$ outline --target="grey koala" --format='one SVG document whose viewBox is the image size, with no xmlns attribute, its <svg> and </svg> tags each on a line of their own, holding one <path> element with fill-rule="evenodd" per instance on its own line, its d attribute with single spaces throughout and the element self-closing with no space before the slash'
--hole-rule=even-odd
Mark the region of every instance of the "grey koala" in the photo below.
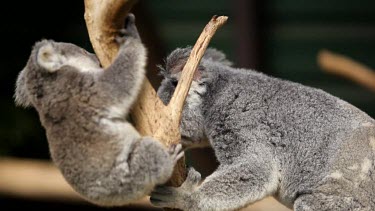
<svg viewBox="0 0 375 211">
<path fill-rule="evenodd" d="M 126 20 L 125 27 L 117 38 L 120 48 L 118 55 L 111 66 L 103 71 L 96 57 L 76 45 L 45 40 L 36 43 L 26 66 L 19 74 L 16 85 L 15 100 L 18 105 L 26 106 L 33 106 L 38 112 L 42 124 L 46 131 L 51 157 L 66 179 L 75 190 L 88 200 L 98 205 L 111 206 L 122 205 L 149 194 L 155 185 L 164 183 L 170 178 L 176 161 L 183 155 L 180 145 L 173 146 L 168 150 L 160 143 L 150 137 L 142 137 L 126 119 L 130 108 L 136 99 L 144 79 L 146 59 L 146 50 L 141 41 L 135 26 L 135 19 L 133 15 L 129 15 Z"/>
<path fill-rule="evenodd" d="M 192 168 L 184 184 L 178 188 L 159 186 L 150 194 L 153 205 L 188 210 L 232 210 L 244 207 L 268 196 L 273 196 L 286 206 L 297 211 L 322 211 L 335 210 L 366 211 L 375 210 L 375 121 L 362 111 L 346 102 L 321 90 L 279 79 L 251 70 L 233 68 L 223 53 L 213 49 L 208 49 L 201 62 L 193 81 L 183 113 L 181 128 L 183 145 L 201 145 L 203 140 L 208 139 L 220 164 L 217 170 L 200 184 L 200 174 Z M 161 72 L 165 77 L 157 93 L 165 103 L 169 101 L 179 79 L 181 71 L 190 53 L 190 48 L 174 50 L 167 58 L 165 69 Z"/>
</svg>

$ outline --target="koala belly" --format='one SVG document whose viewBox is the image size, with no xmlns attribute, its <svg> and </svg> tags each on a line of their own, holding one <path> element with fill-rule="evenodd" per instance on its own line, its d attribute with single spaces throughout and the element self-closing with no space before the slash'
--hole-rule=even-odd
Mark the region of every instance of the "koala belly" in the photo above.
<svg viewBox="0 0 375 211">
<path fill-rule="evenodd" d="M 355 199 L 361 204 L 367 205 L 366 207 L 370 206 L 375 210 L 375 125 L 365 123 L 362 127 L 357 129 L 345 144 L 338 151 L 337 158 L 333 159 L 332 169 L 324 178 L 318 188 L 319 192 L 335 195 L 336 194 Z"/>
<path fill-rule="evenodd" d="M 320 181 L 310 190 L 302 193 L 312 198 L 312 201 L 320 201 L 327 203 L 326 207 L 331 207 L 354 210 L 375 210 L 375 125 L 372 123 L 364 123 L 362 126 L 348 133 L 346 140 L 338 140 L 335 144 L 337 147 L 337 151 L 329 157 L 326 169 Z M 299 198 L 306 198 L 306 196 L 302 196 Z"/>
<path fill-rule="evenodd" d="M 300 204 L 301 198 L 306 198 L 310 197 L 315 198 L 311 201 L 322 201 L 322 203 L 329 201 L 340 203 L 348 202 L 350 207 L 363 207 L 357 210 L 375 210 L 375 123 L 363 123 L 360 127 L 356 128 L 351 131 L 345 131 L 344 139 L 340 139 L 335 140 L 330 144 L 331 149 L 327 152 L 321 153 L 329 155 L 326 160 L 317 167 L 310 168 L 310 165 L 305 168 L 301 168 L 297 166 L 288 166 L 281 178 L 280 188 L 275 197 L 282 203 L 291 208 L 296 207 L 296 203 Z M 316 164 L 318 161 L 311 157 L 311 163 L 306 165 Z M 302 169 L 310 169 L 309 173 L 302 174 Z M 298 211 L 304 209 L 294 209 Z M 306 161 L 310 158 L 304 158 Z M 314 168 L 318 169 L 312 170 Z"/>
</svg>

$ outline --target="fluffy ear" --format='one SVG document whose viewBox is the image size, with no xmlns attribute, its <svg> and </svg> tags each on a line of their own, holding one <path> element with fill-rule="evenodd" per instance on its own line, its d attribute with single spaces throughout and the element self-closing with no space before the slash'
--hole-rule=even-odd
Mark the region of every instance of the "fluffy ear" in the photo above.
<svg viewBox="0 0 375 211">
<path fill-rule="evenodd" d="M 214 62 L 219 62 L 223 64 L 223 65 L 230 66 L 232 65 L 232 62 L 227 59 L 225 54 L 222 52 L 214 48 L 208 48 L 205 53 L 204 55 L 204 59 L 210 60 Z"/>
<path fill-rule="evenodd" d="M 172 74 L 177 74 L 181 72 L 190 54 L 192 48 L 190 47 L 186 47 L 188 48 L 178 48 L 175 50 L 167 57 L 166 62 L 166 69 L 167 73 Z"/>
<path fill-rule="evenodd" d="M 51 42 L 45 41 L 39 49 L 37 55 L 37 61 L 39 65 L 45 69 L 50 72 L 54 72 L 61 68 L 63 66 L 64 62 L 64 57 L 56 50 Z"/>
<path fill-rule="evenodd" d="M 24 107 L 28 107 L 32 105 L 31 104 L 27 90 L 26 86 L 25 73 L 25 69 L 19 73 L 16 83 L 16 87 L 14 96 L 16 105 Z"/>
<path fill-rule="evenodd" d="M 166 78 L 171 76 L 169 75 L 175 75 L 179 76 L 176 78 L 179 78 L 180 74 L 182 71 L 190 55 L 192 47 L 187 47 L 185 48 L 178 48 L 171 53 L 167 58 L 165 63 L 165 69 L 159 67 L 161 74 Z M 194 76 L 194 80 L 199 80 L 201 75 L 201 73 L 200 73 L 204 68 L 200 65 Z"/>
</svg>

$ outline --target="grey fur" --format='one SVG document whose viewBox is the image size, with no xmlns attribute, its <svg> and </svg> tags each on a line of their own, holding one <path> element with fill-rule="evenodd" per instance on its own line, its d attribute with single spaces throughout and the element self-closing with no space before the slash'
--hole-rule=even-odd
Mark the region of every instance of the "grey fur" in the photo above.
<svg viewBox="0 0 375 211">
<path fill-rule="evenodd" d="M 38 112 L 42 124 L 46 130 L 52 159 L 67 180 L 77 192 L 92 202 L 100 205 L 111 206 L 122 205 L 149 194 L 155 185 L 165 183 L 171 175 L 176 161 L 182 156 L 181 146 L 174 146 L 167 150 L 162 144 L 150 137 L 142 137 L 126 119 L 128 113 L 139 92 L 144 78 L 146 59 L 146 50 L 139 37 L 134 21 L 134 16 L 129 14 L 125 28 L 121 32 L 124 37 L 118 37 L 120 48 L 118 55 L 111 66 L 104 71 L 100 66 L 98 61 L 94 55 L 77 46 L 67 43 L 60 43 L 49 40 L 44 40 L 35 44 L 27 64 L 18 77 L 15 95 L 16 103 L 25 106 L 33 106 Z"/>
<path fill-rule="evenodd" d="M 190 142 L 183 141 L 185 145 L 208 138 L 220 164 L 217 170 L 205 179 L 201 185 L 197 185 L 198 172 L 191 170 L 185 183 L 179 188 L 159 186 L 152 194 L 151 200 L 155 205 L 190 210 L 235 210 L 268 196 L 273 196 L 285 205 L 297 211 L 320 211 L 335 210 L 366 211 L 375 210 L 375 121 L 366 114 L 348 103 L 321 90 L 275 78 L 250 70 L 233 68 L 227 65 L 224 55 L 217 51 L 208 51 L 201 61 L 198 75 L 190 92 L 184 110 L 181 129 L 182 133 Z M 165 77 L 158 91 L 159 95 L 165 103 L 169 101 L 179 77 L 181 69 L 191 51 L 187 48 L 174 50 L 167 60 L 167 66 L 163 73 Z M 211 58 L 222 58 L 217 60 Z"/>
</svg>

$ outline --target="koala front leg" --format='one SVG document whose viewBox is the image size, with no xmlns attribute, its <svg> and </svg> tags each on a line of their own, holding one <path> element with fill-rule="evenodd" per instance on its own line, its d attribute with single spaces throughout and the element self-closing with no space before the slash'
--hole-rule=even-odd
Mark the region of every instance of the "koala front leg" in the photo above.
<svg viewBox="0 0 375 211">
<path fill-rule="evenodd" d="M 145 76 L 146 56 L 146 49 L 142 43 L 135 24 L 135 18 L 133 14 L 129 14 L 125 22 L 125 27 L 119 32 L 121 36 L 117 36 L 116 40 L 120 46 L 118 54 L 113 62 L 103 73 L 100 79 L 101 85 L 102 86 L 101 90 L 105 90 L 106 94 L 118 99 L 126 99 L 127 103 L 125 110 L 132 104 L 138 94 Z"/>
<path fill-rule="evenodd" d="M 155 206 L 175 208 L 186 210 L 231 210 L 238 209 L 272 194 L 276 191 L 278 184 L 278 175 L 274 167 L 266 163 L 252 163 L 248 160 L 236 164 L 228 165 L 222 165 L 199 186 L 197 178 L 200 178 L 199 173 L 194 170 L 190 170 L 187 179 L 181 187 L 177 188 L 162 186 L 156 188 L 151 196 L 151 201 Z"/>
</svg>

